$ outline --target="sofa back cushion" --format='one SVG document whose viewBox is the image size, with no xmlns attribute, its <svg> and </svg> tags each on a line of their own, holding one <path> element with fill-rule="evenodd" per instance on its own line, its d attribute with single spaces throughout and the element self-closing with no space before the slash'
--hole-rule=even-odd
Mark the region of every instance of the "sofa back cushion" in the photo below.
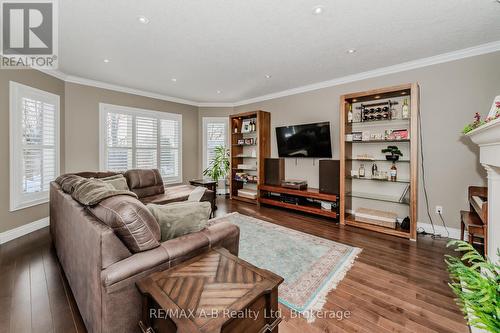
<svg viewBox="0 0 500 333">
<path fill-rule="evenodd" d="M 125 177 L 127 180 L 128 186 L 130 190 L 137 194 L 138 197 L 141 198 L 161 194 L 165 193 L 164 186 L 162 178 L 158 169 L 133 169 L 125 172 Z"/>
<path fill-rule="evenodd" d="M 128 184 L 126 178 L 122 175 L 124 174 L 119 174 L 115 175 L 99 179 L 103 181 L 103 182 L 111 184 L 116 190 L 129 190 Z"/>
<path fill-rule="evenodd" d="M 144 205 L 138 200 L 130 196 L 124 195 L 120 195 L 105 199 L 96 205 L 88 208 L 91 213 L 104 223 L 109 226 L 132 253 L 142 252 L 156 247 L 160 245 L 159 241 L 161 236 L 159 225 L 154 217 Z"/>
</svg>

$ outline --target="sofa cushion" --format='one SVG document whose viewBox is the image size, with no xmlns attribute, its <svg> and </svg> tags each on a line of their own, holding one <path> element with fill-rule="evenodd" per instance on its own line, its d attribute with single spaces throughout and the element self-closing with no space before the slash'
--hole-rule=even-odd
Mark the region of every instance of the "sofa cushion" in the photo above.
<svg viewBox="0 0 500 333">
<path fill-rule="evenodd" d="M 109 177 L 102 178 L 99 180 L 101 180 L 112 185 L 116 190 L 124 190 L 128 191 L 129 189 L 126 178 L 121 174 L 117 174 Z"/>
<path fill-rule="evenodd" d="M 100 220 L 111 228 L 132 253 L 139 252 L 155 248 L 159 245 L 160 235 L 160 228 L 154 217 L 144 205 L 138 200 L 130 196 L 120 195 L 105 199 L 95 206 L 89 207 L 89 211 Z"/>
<path fill-rule="evenodd" d="M 125 176 L 127 180 L 128 186 L 130 190 L 137 194 L 139 198 L 156 195 L 164 193 L 164 186 L 163 181 L 158 169 L 133 169 L 125 172 Z"/>
<path fill-rule="evenodd" d="M 161 230 L 161 240 L 164 241 L 179 237 L 188 234 L 200 231 L 206 227 L 211 211 L 211 205 L 207 202 L 180 202 L 163 205 L 148 204 L 147 207 L 152 214 L 157 220 Z"/>
</svg>

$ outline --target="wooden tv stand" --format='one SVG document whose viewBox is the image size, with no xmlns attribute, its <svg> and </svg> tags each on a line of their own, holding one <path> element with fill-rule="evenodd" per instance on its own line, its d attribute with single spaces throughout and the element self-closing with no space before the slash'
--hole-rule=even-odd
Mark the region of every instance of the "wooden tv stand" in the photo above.
<svg viewBox="0 0 500 333">
<path fill-rule="evenodd" d="M 326 210 L 312 204 L 295 204 L 283 202 L 277 198 L 269 198 L 268 193 L 273 193 L 286 194 L 292 196 L 314 199 L 331 202 L 336 202 L 338 197 L 337 195 L 333 194 L 320 193 L 318 188 L 309 188 L 304 190 L 300 190 L 282 187 L 283 186 L 263 185 L 259 185 L 259 201 L 260 203 L 304 212 L 319 215 L 336 219 L 338 217 L 336 211 Z"/>
</svg>

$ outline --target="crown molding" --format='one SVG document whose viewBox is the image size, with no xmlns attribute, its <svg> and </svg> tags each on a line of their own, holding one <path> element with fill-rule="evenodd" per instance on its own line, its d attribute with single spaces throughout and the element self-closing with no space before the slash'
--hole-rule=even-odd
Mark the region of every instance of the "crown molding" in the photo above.
<svg viewBox="0 0 500 333">
<path fill-rule="evenodd" d="M 215 102 L 200 102 L 202 103 L 198 103 L 198 107 L 232 107 L 236 106 L 236 103 L 230 102 L 219 102 L 221 103 Z"/>
<path fill-rule="evenodd" d="M 152 92 L 123 86 L 117 85 L 95 80 L 88 79 L 76 76 L 66 74 L 58 70 L 53 70 L 37 69 L 44 73 L 52 76 L 69 83 L 73 83 L 88 86 L 136 95 L 161 100 L 183 104 L 194 106 L 198 107 L 201 103 L 193 101 Z"/>
<path fill-rule="evenodd" d="M 38 70 L 42 72 L 67 82 L 127 93 L 162 100 L 199 107 L 235 107 L 287 96 L 298 94 L 339 85 L 406 71 L 476 56 L 500 51 L 500 41 L 494 41 L 494 42 L 483 44 L 468 48 L 419 59 L 390 66 L 345 76 L 326 81 L 316 83 L 260 96 L 235 102 L 198 102 L 156 93 L 103 82 L 65 74 L 58 70 Z"/>
</svg>

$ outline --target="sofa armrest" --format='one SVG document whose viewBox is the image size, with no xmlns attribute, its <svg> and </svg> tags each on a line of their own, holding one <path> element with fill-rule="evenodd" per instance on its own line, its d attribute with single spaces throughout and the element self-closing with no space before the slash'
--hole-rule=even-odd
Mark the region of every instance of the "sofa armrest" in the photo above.
<svg viewBox="0 0 500 333">
<path fill-rule="evenodd" d="M 101 279 L 103 286 L 107 289 L 112 286 L 131 277 L 137 276 L 138 274 L 142 276 L 142 272 L 148 272 L 153 268 L 166 265 L 168 268 L 169 258 L 168 252 L 161 246 L 159 246 L 154 249 L 142 252 L 136 253 L 129 257 L 113 264 L 101 271 Z"/>
</svg>

